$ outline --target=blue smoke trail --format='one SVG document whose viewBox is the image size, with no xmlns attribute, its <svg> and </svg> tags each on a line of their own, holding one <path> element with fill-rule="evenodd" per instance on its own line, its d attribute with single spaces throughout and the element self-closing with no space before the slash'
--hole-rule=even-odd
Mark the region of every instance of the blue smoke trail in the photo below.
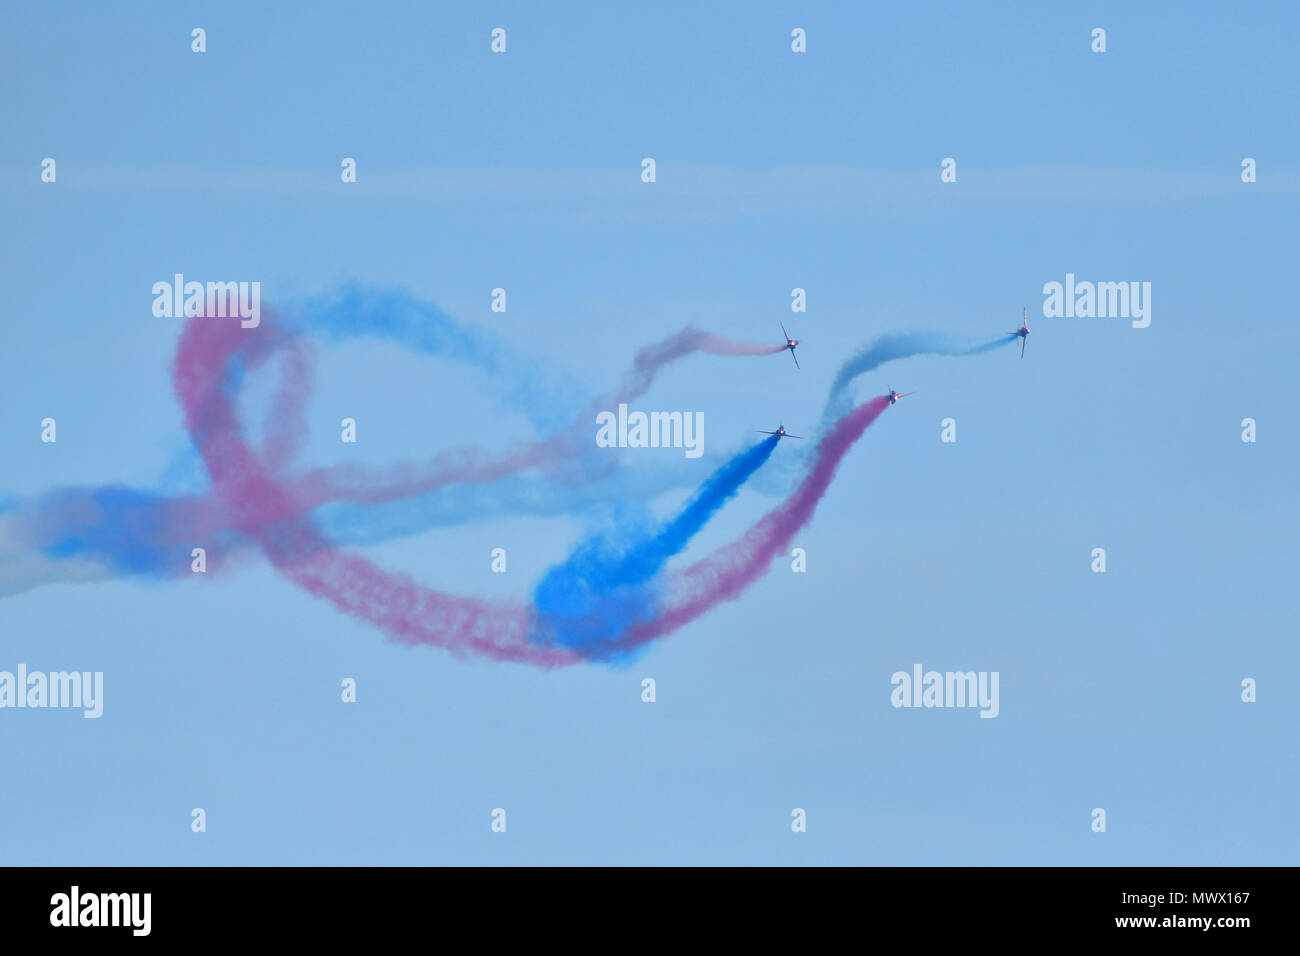
<svg viewBox="0 0 1300 956">
<path fill-rule="evenodd" d="M 840 407 L 847 399 L 847 389 L 854 379 L 889 361 L 921 355 L 965 356 L 983 353 L 1015 341 L 1017 337 L 1014 333 L 1001 335 L 987 340 L 964 340 L 933 333 L 890 333 L 882 336 L 871 342 L 843 363 L 832 384 L 822 422 L 838 418 Z"/>
<path fill-rule="evenodd" d="M 590 651 L 621 636 L 630 626 L 653 619 L 657 611 L 659 590 L 655 579 L 670 558 L 682 551 L 696 534 L 769 458 L 780 439 L 774 435 L 734 457 L 711 475 L 676 516 L 656 530 L 643 519 L 633 522 L 624 514 L 615 529 L 594 535 L 577 546 L 566 561 L 549 569 L 535 590 L 534 603 L 538 617 L 532 640 Z"/>
<path fill-rule="evenodd" d="M 495 387 L 505 386 L 500 396 L 507 406 L 526 415 L 533 426 L 548 431 L 567 424 L 587 397 L 574 384 L 572 376 L 561 374 L 550 364 L 522 354 L 497 338 L 462 324 L 434 306 L 400 290 L 372 288 L 353 282 L 334 292 L 304 301 L 283 311 L 292 326 L 304 333 L 327 341 L 366 337 L 391 341 L 412 350 L 466 364 L 491 377 Z"/>
<path fill-rule="evenodd" d="M 119 484 L 99 487 L 59 489 L 24 505 L 28 511 L 15 517 L 27 543 L 49 559 L 92 561 L 117 575 L 144 575 L 161 578 L 178 577 L 190 571 L 190 544 L 199 543 L 208 548 L 234 547 L 239 537 L 233 530 L 204 535 L 202 542 L 189 542 L 179 533 L 170 498 Z"/>
<path fill-rule="evenodd" d="M 163 497 L 118 485 L 84 489 L 64 489 L 45 496 L 39 501 L 39 509 L 46 517 L 45 524 L 32 534 L 46 556 L 55 559 L 79 559 L 99 561 L 124 574 L 157 573 L 169 563 L 174 567 L 178 564 L 156 541 L 162 526 Z"/>
<path fill-rule="evenodd" d="M 24 553 L 34 552 L 56 562 L 83 561 L 101 565 L 106 575 L 143 575 L 163 578 L 188 572 L 188 547 L 179 551 L 175 543 L 163 544 L 158 540 L 172 524 L 171 496 L 184 489 L 197 494 L 209 486 L 197 453 L 189 446 L 173 456 L 155 487 L 147 490 L 115 486 L 61 489 L 33 498 L 6 498 L 0 512 L 7 520 L 0 528 L 0 595 L 61 578 L 50 569 L 42 576 L 15 574 Z M 294 332 L 333 343 L 363 337 L 390 341 L 421 353 L 465 363 L 492 378 L 494 394 L 508 407 L 521 412 L 534 427 L 545 432 L 567 425 L 589 396 L 575 384 L 573 376 L 516 349 L 485 332 L 458 323 L 441 310 L 402 291 L 367 287 L 356 283 L 278 310 L 278 316 Z M 465 521 L 464 512 L 453 522 L 436 491 L 414 503 L 396 502 L 381 512 L 378 528 L 366 529 L 367 511 L 360 507 L 335 509 L 334 520 L 352 531 L 351 541 L 376 540 L 418 533 L 435 525 Z M 207 536 L 201 543 L 228 553 L 246 544 L 242 535 L 230 530 Z M 249 371 L 242 360 L 232 362 L 224 386 L 228 394 L 238 390 Z M 495 511 L 507 510 L 508 499 Z"/>
</svg>

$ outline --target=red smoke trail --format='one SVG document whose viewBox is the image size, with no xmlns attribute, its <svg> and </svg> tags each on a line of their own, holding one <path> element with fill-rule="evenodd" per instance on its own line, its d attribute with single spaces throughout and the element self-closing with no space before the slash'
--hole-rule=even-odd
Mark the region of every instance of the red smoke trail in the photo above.
<svg viewBox="0 0 1300 956">
<path fill-rule="evenodd" d="M 888 396 L 880 396 L 860 405 L 839 420 L 817 446 L 809 472 L 792 495 L 757 522 L 743 537 L 717 550 L 707 558 L 691 566 L 674 579 L 670 604 L 654 620 L 633 628 L 617 646 L 632 646 L 673 631 L 700 616 L 718 604 L 737 598 L 748 586 L 765 574 L 774 558 L 788 548 L 795 534 L 807 524 L 830 484 L 844 456 L 857 440 L 889 405 Z"/>
<path fill-rule="evenodd" d="M 710 354 L 724 356 L 752 356 L 778 354 L 788 347 L 783 344 L 766 345 L 724 338 L 708 333 L 699 333 L 700 339 L 698 347 L 700 351 Z"/>
<path fill-rule="evenodd" d="M 438 645 L 454 652 L 475 651 L 499 660 L 514 660 L 549 667 L 579 662 L 579 656 L 528 643 L 529 610 L 452 595 L 424 587 L 405 575 L 386 572 L 361 556 L 332 551 L 308 519 L 297 517 L 290 496 L 244 439 L 223 383 L 227 362 L 248 345 L 249 333 L 232 322 L 190 322 L 183 332 L 174 361 L 174 382 L 189 430 L 213 480 L 215 493 L 222 499 L 233 526 L 258 544 L 276 569 L 312 594 L 327 600 L 340 610 L 372 622 L 401 643 Z"/>
<path fill-rule="evenodd" d="M 313 368 L 311 343 L 301 338 L 294 338 L 285 345 L 283 363 L 279 384 L 266 419 L 266 435 L 263 442 L 263 458 L 273 470 L 278 471 L 287 466 L 298 453 L 309 434 L 305 403 L 311 391 Z"/>
</svg>

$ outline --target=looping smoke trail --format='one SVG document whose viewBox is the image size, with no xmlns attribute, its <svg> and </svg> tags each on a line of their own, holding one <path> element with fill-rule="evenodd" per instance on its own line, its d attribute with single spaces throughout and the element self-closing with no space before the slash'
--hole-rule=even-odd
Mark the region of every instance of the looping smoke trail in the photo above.
<svg viewBox="0 0 1300 956">
<path fill-rule="evenodd" d="M 189 430 L 212 478 L 215 493 L 227 504 L 235 528 L 258 544 L 274 568 L 309 592 L 381 628 L 402 643 L 435 644 L 457 653 L 475 652 L 500 660 L 513 660 L 548 667 L 574 663 L 582 658 L 566 651 L 534 646 L 527 639 L 530 614 L 527 609 L 446 594 L 420 585 L 408 576 L 384 571 L 362 557 L 333 551 L 308 520 L 295 514 L 286 493 L 242 436 L 226 385 L 229 365 L 247 345 L 247 333 L 234 324 L 198 321 L 186 324 L 173 364 L 173 379 Z"/>
<path fill-rule="evenodd" d="M 667 561 L 771 454 L 777 439 L 768 439 L 711 477 L 678 517 L 658 533 L 621 550 L 605 538 L 586 542 L 539 584 L 534 612 L 489 605 L 431 591 L 402 576 L 389 575 L 358 556 L 334 554 L 316 546 L 305 559 L 292 547 L 286 560 L 284 540 L 258 538 L 272 563 L 307 590 L 386 629 L 398 639 L 484 653 L 500 660 L 518 660 L 548 666 L 574 662 L 577 652 L 607 660 L 695 619 L 718 603 L 734 599 L 768 569 L 772 561 L 810 519 L 846 453 L 889 404 L 888 397 L 878 397 L 851 411 L 820 441 L 807 476 L 787 501 L 760 520 L 745 536 L 674 578 L 670 603 L 662 608 L 652 584 Z M 245 478 L 235 489 L 255 496 L 271 494 L 254 476 L 250 486 Z M 179 357 L 176 382 L 187 412 L 204 404 L 186 398 Z M 218 426 L 233 426 L 211 389 L 206 399 L 218 413 Z M 223 469 L 212 472 L 214 481 L 224 493 L 230 474 Z M 252 463 L 223 446 L 221 461 Z M 197 433 L 211 429 L 192 415 L 186 418 Z M 309 534 L 304 521 L 289 540 Z M 209 450 L 201 449 L 212 468 Z"/>
<path fill-rule="evenodd" d="M 623 529 L 584 542 L 540 583 L 533 607 L 486 601 L 433 590 L 402 574 L 385 571 L 359 555 L 339 552 L 310 515 L 323 503 L 351 500 L 349 494 L 398 498 L 445 485 L 484 482 L 576 457 L 583 449 L 563 431 L 495 458 L 476 451 L 448 452 L 421 466 L 380 472 L 378 493 L 369 474 L 321 469 L 296 477 L 285 474 L 306 429 L 301 410 L 310 386 L 311 352 L 300 324 L 277 329 L 269 322 L 252 335 L 238 326 L 196 317 L 183 330 L 172 370 L 190 436 L 212 480 L 212 495 L 171 500 L 122 489 L 98 489 L 48 498 L 61 520 L 59 535 L 33 524 L 49 558 L 109 555 L 129 571 L 150 571 L 167 558 L 160 550 L 179 533 L 204 528 L 233 547 L 247 539 L 283 576 L 343 611 L 374 624 L 402 643 L 436 645 L 452 651 L 555 668 L 585 660 L 616 660 L 654 637 L 674 631 L 723 601 L 731 601 L 765 572 L 812 515 L 847 451 L 889 404 L 883 396 L 859 406 L 829 427 L 797 489 L 739 539 L 678 574 L 665 577 L 665 565 L 767 460 L 778 442 L 773 437 L 743 452 L 715 472 L 675 518 L 657 529 Z M 689 329 L 640 351 L 615 396 L 634 397 L 647 389 L 662 366 L 694 351 L 725 355 L 776 354 L 784 347 L 739 343 Z M 884 336 L 845 364 L 833 385 L 828 413 L 854 377 L 886 361 L 912 354 L 975 354 L 1014 339 L 1014 335 L 971 345 L 917 335 Z M 279 412 L 256 451 L 244 438 L 234 405 L 246 375 L 282 353 Z M 444 343 L 421 324 L 429 317 L 407 302 L 377 334 L 412 339 L 415 347 L 439 353 Z M 339 320 L 350 309 L 374 308 L 375 301 L 346 299 L 320 326 L 333 334 L 355 334 Z M 502 358 L 478 356 L 489 367 L 503 372 Z M 472 342 L 455 347 L 474 356 L 479 347 Z"/>
<path fill-rule="evenodd" d="M 424 587 L 405 575 L 385 571 L 358 555 L 335 552 L 288 501 L 286 490 L 242 437 L 227 385 L 231 367 L 247 349 L 247 335 L 232 324 L 193 322 L 186 326 L 174 362 L 173 377 L 187 426 L 208 469 L 217 495 L 228 505 L 236 529 L 257 543 L 275 569 L 310 593 L 385 630 L 398 642 L 426 644 L 546 667 L 572 664 L 586 657 L 567 640 L 556 641 L 555 612 L 561 610 L 573 634 L 607 640 L 622 633 L 628 622 L 648 619 L 650 595 L 628 592 L 653 577 L 771 455 L 778 439 L 766 439 L 711 476 L 683 510 L 656 535 L 633 545 L 613 559 L 581 548 L 565 569 L 581 569 L 582 592 L 572 588 L 579 576 L 551 575 L 538 592 L 553 597 L 552 606 L 533 610 L 452 595 Z"/>
<path fill-rule="evenodd" d="M 608 456 L 594 458 L 586 438 L 592 410 L 642 395 L 666 365 L 695 352 L 735 356 L 773 354 L 781 348 L 731 340 L 689 328 L 643 349 L 619 389 L 588 404 L 559 431 L 495 455 L 476 448 L 445 449 L 427 460 L 374 468 L 348 464 L 310 470 L 284 482 L 280 518 L 328 509 L 325 537 L 365 542 L 418 532 L 465 514 L 451 499 L 478 500 L 480 515 L 524 504 L 524 498 L 549 498 L 551 513 L 585 507 L 620 493 L 618 468 Z M 575 407 L 570 379 L 546 374 L 546 364 L 525 359 L 473 329 L 463 328 L 434 307 L 404 294 L 352 286 L 282 313 L 268 311 L 261 326 L 238 343 L 224 369 L 224 389 L 236 396 L 248 375 L 278 355 L 282 358 L 280 383 L 261 452 L 267 469 L 278 474 L 289 466 L 307 432 L 303 411 L 311 382 L 311 335 L 331 340 L 360 336 L 389 340 L 418 351 L 464 361 L 507 383 L 512 401 L 541 426 L 563 419 L 558 407 Z M 174 496 L 111 486 L 106 488 L 66 489 L 26 501 L 8 501 L 0 518 L 0 595 L 53 580 L 97 579 L 122 574 L 174 577 L 189 570 L 173 549 L 196 538 L 219 546 L 228 557 L 246 541 L 227 521 L 227 507 L 213 495 Z M 505 478 L 517 479 L 513 485 L 496 487 Z"/>
</svg>

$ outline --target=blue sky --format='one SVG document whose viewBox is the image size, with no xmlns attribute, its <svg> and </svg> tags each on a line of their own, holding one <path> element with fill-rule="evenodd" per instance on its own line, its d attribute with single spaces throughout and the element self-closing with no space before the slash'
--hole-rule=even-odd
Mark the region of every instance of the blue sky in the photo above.
<svg viewBox="0 0 1300 956">
<path fill-rule="evenodd" d="M 261 564 L 200 580 L 52 585 L 0 598 L 0 669 L 104 671 L 105 714 L 1 710 L 0 862 L 24 864 L 812 864 L 1289 864 L 1297 860 L 1294 547 L 1296 539 L 1294 231 L 1299 195 L 1294 6 L 1108 5 L 857 9 L 841 4 L 591 5 L 317 5 L 299 11 L 226 3 L 6 9 L 0 38 L 0 196 L 6 300 L 0 354 L 0 495 L 27 496 L 70 484 L 197 482 L 167 371 L 181 324 L 151 315 L 151 283 L 172 276 L 257 280 L 271 305 L 357 281 L 403 288 L 558 370 L 590 395 L 613 384 L 635 350 L 692 320 L 719 334 L 770 341 L 780 320 L 802 341 L 799 360 L 690 358 L 663 375 L 643 407 L 704 411 L 710 451 L 739 446 L 757 428 L 813 429 L 837 367 L 858 345 L 893 329 L 985 337 L 1031 318 L 1027 353 L 909 360 L 865 378 L 859 392 L 917 389 L 854 448 L 806 532 L 807 574 L 782 561 L 749 593 L 655 645 L 625 669 L 591 666 L 550 673 L 402 647 L 302 593 Z M 323 353 L 307 459 L 338 462 L 337 421 L 361 423 L 354 457 L 375 467 L 466 442 L 497 449 L 533 435 L 526 415 L 495 400 L 510 386 L 383 343 L 346 342 Z M 445 590 L 522 598 L 590 527 L 585 519 L 501 516 L 384 542 L 367 553 Z M 890 675 L 920 662 L 928 669 L 999 671 L 1002 712 L 892 709 Z M 1152 323 L 1041 317 L 1042 285 L 1065 278 L 1153 283 Z M 730 540 L 776 501 L 780 471 L 724 508 L 687 556 Z M 488 553 L 499 545 L 511 556 L 506 575 L 490 574 Z M 58 444 L 38 441 L 43 417 L 58 419 Z M 507 29 L 508 53 L 489 53 L 491 28 Z M 358 183 L 339 183 L 341 158 L 357 159 Z M 338 701 L 343 677 L 358 680 L 358 703 Z M 57 159 L 58 183 L 38 181 L 44 156 Z M 957 159 L 957 183 L 938 182 L 942 158 Z M 492 288 L 508 289 L 508 312 L 489 311 Z M 1240 182 L 1242 157 L 1258 161 L 1258 183 Z M 790 313 L 793 287 L 807 289 L 808 313 Z M 1089 52 L 1092 28 L 1107 29 L 1107 53 Z M 1108 572 L 1090 573 L 1092 548 L 1107 549 Z M 507 833 L 489 831 L 492 808 L 507 809 Z M 790 52 L 792 28 L 807 30 L 808 53 Z M 657 703 L 640 702 L 641 678 L 657 680 Z M 191 808 L 207 810 L 207 833 L 190 832 Z M 657 159 L 658 182 L 639 181 L 644 156 Z M 194 26 L 207 29 L 207 53 L 189 51 Z M 1244 417 L 1258 421 L 1257 443 L 1239 440 Z M 1239 700 L 1245 677 L 1258 680 L 1258 702 Z M 790 832 L 794 807 L 807 810 L 808 832 Z M 1107 833 L 1090 830 L 1092 808 L 1106 808 Z M 946 417 L 957 420 L 957 443 L 939 441 Z M 653 503 L 666 514 L 686 492 Z"/>
</svg>

